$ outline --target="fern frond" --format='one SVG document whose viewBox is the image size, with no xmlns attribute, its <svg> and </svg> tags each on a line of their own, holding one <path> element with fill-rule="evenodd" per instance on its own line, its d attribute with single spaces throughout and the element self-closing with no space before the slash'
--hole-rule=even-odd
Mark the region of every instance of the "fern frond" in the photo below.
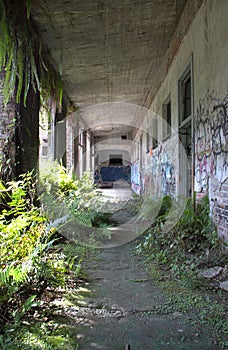
<svg viewBox="0 0 228 350">
<path fill-rule="evenodd" d="M 39 91 L 40 89 L 40 83 L 37 71 L 37 69 L 34 56 L 32 50 L 30 50 L 30 54 L 31 70 L 31 78 L 34 91 L 36 91 L 36 89 L 37 87 Z"/>
<path fill-rule="evenodd" d="M 50 96 L 55 98 L 61 107 L 63 93 L 61 77 L 56 72 L 43 54 L 43 46 L 41 41 L 35 30 L 31 32 L 31 22 L 30 17 L 32 0 L 26 0 L 19 2 L 15 8 L 14 1 L 0 0 L 0 31 L 1 35 L 0 46 L 0 69 L 5 72 L 5 79 L 3 83 L 3 92 L 5 105 L 11 99 L 14 94 L 16 88 L 16 102 L 18 103 L 21 99 L 22 90 L 24 89 L 23 100 L 25 106 L 29 89 L 29 86 L 32 86 L 35 92 L 42 94 L 48 100 Z M 18 84 L 16 87 L 16 77 Z"/>
<path fill-rule="evenodd" d="M 31 77 L 30 72 L 30 62 L 26 62 L 26 66 L 24 78 L 24 101 L 23 99 L 24 106 L 26 106 L 26 102 L 28 93 L 29 90 Z"/>
<path fill-rule="evenodd" d="M 27 19 L 31 18 L 30 17 L 31 11 L 32 0 L 26 0 L 26 5 L 27 15 Z"/>
<path fill-rule="evenodd" d="M 20 102 L 20 98 L 23 84 L 23 78 L 24 62 L 24 58 L 22 46 L 19 46 L 17 52 L 17 72 L 18 82 L 16 98 L 16 102 L 18 103 Z"/>
</svg>

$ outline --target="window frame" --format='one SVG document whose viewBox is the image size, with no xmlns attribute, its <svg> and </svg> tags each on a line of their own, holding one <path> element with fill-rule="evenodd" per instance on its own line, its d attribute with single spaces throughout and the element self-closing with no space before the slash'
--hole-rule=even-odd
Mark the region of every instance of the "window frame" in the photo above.
<svg viewBox="0 0 228 350">
<path fill-rule="evenodd" d="M 163 141 L 171 137 L 172 130 L 171 132 L 172 124 L 172 109 L 171 96 L 169 95 L 162 105 L 162 118 L 163 122 L 162 129 L 162 137 Z"/>
<path fill-rule="evenodd" d="M 157 117 L 153 117 L 152 122 L 152 149 L 155 149 L 158 145 L 158 121 Z"/>
<path fill-rule="evenodd" d="M 193 53 L 191 53 L 190 57 L 183 71 L 178 80 L 178 131 L 180 142 L 184 146 L 179 148 L 179 167 L 183 172 L 179 171 L 179 183 L 178 190 L 179 194 L 187 196 L 190 194 L 187 190 L 188 188 L 191 189 L 191 195 L 193 198 L 194 192 L 194 172 L 195 166 L 194 136 L 195 121 L 194 120 L 194 72 L 193 57 Z M 190 126 L 191 132 L 191 143 L 192 147 L 191 152 L 187 161 L 186 157 L 186 152 L 183 152 L 183 148 L 187 148 L 181 140 L 183 129 L 189 128 Z M 183 88 L 189 80 L 190 78 L 190 87 L 191 99 L 190 104 L 191 112 L 188 116 L 184 114 L 184 108 L 183 99 L 184 95 L 183 92 Z M 191 173 L 189 178 L 189 168 Z"/>
<path fill-rule="evenodd" d="M 193 112 L 193 79 L 192 74 L 193 76 L 192 61 L 192 57 L 178 80 L 178 93 L 179 115 L 179 128 L 183 127 L 186 124 L 191 120 Z M 187 96 L 187 85 L 190 80 L 190 88 L 188 92 L 190 91 L 190 96 L 191 97 Z M 187 114 L 188 107 L 190 107 L 190 113 Z"/>
</svg>

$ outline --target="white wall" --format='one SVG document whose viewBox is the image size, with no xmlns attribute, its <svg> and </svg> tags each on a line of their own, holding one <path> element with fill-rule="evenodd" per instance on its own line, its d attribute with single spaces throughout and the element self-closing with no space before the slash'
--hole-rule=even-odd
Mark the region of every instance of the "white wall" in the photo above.
<svg viewBox="0 0 228 350">
<path fill-rule="evenodd" d="M 193 138 L 192 146 L 196 153 L 192 158 L 194 190 L 203 194 L 209 192 L 211 203 L 211 211 L 222 235 L 228 235 L 227 210 L 225 214 L 219 207 L 228 208 L 228 187 L 227 183 L 228 171 L 227 153 L 228 149 L 227 120 L 228 106 L 227 108 L 228 69 L 227 65 L 228 59 L 228 23 L 227 19 L 228 9 L 228 0 L 210 1 L 205 0 L 191 24 L 178 51 L 171 64 L 165 79 L 151 105 L 151 109 L 158 117 L 158 131 L 159 146 L 153 150 L 153 155 L 147 155 L 144 159 L 144 179 L 146 190 L 151 192 L 156 191 L 163 193 L 170 193 L 176 196 L 182 193 L 184 171 L 183 160 L 180 160 L 179 124 L 178 93 L 178 80 L 190 61 L 192 65 L 193 99 L 192 128 Z M 170 94 L 171 99 L 172 119 L 172 137 L 163 142 L 162 138 L 162 105 Z"/>
</svg>

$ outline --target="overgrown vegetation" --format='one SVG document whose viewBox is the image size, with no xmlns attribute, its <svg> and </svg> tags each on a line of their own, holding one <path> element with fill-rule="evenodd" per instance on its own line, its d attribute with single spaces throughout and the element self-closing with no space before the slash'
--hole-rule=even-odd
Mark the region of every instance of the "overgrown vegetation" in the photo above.
<svg viewBox="0 0 228 350">
<path fill-rule="evenodd" d="M 226 270 L 228 260 L 227 253 L 224 249 L 224 244 L 218 237 L 216 229 L 209 215 L 209 200 L 206 195 L 195 207 L 193 202 L 189 199 L 181 217 L 175 225 L 172 225 L 169 231 L 165 223 L 173 220 L 178 209 L 178 204 L 173 202 L 170 197 L 164 197 L 157 216 L 154 223 L 138 241 L 136 247 L 137 252 L 145 255 L 150 275 L 154 282 L 168 297 L 168 302 L 162 306 L 161 313 L 173 313 L 177 312 L 194 314 L 192 321 L 197 323 L 206 325 L 212 329 L 217 343 L 223 349 L 228 345 L 224 335 L 228 333 L 228 329 L 226 303 L 226 298 L 225 293 L 218 289 L 218 285 L 201 277 L 200 273 L 202 269 L 219 265 Z"/>
<path fill-rule="evenodd" d="M 57 218 L 58 223 L 62 217 L 63 228 L 66 221 L 66 231 L 68 226 L 80 224 L 84 235 L 85 233 L 85 226 L 89 228 L 96 227 L 101 228 L 98 230 L 95 229 L 90 231 L 90 234 L 86 235 L 87 244 L 89 243 L 94 244 L 101 239 L 107 239 L 111 236 L 107 229 L 108 225 L 105 222 L 110 214 L 106 212 L 106 202 L 102 201 L 101 192 L 94 186 L 90 173 L 84 173 L 80 181 L 75 174 L 65 168 L 57 162 L 44 161 L 41 167 L 39 185 L 40 183 L 40 195 L 47 215 L 54 223 Z M 81 239 L 82 237 L 80 227 L 78 225 L 78 232 L 75 232 L 74 239 Z"/>
<path fill-rule="evenodd" d="M 67 289 L 67 285 L 77 287 L 77 281 L 83 277 L 82 261 L 89 249 L 71 244 L 60 236 L 47 219 L 39 206 L 36 193 L 37 185 L 33 173 L 28 173 L 20 176 L 19 180 L 10 182 L 6 184 L 0 182 L 0 233 L 1 237 L 0 244 L 0 318 L 0 344 L 2 349 L 62 349 L 63 344 L 72 344 L 66 331 L 61 335 L 60 328 L 52 335 L 47 330 L 44 335 L 41 321 L 28 327 L 25 317 L 33 317 L 37 312 L 41 314 L 45 312 L 47 308 L 42 311 L 42 295 L 48 292 L 54 295 L 59 288 Z M 61 195 L 69 196 L 69 191 L 65 181 L 60 181 Z M 49 302 L 47 297 L 45 304 Z M 13 331 L 14 337 L 10 336 Z M 40 338 L 38 343 L 36 337 Z M 73 347 L 76 348 L 76 342 Z"/>
<path fill-rule="evenodd" d="M 177 210 L 174 204 L 171 209 L 172 202 L 170 197 L 164 197 L 157 217 L 153 225 L 149 228 L 137 247 L 137 251 L 142 251 L 147 255 L 148 259 L 156 260 L 159 265 L 169 270 L 175 276 L 190 270 L 195 270 L 204 266 L 217 263 L 224 257 L 223 251 L 221 248 L 221 242 L 218 237 L 216 229 L 209 215 L 209 200 L 206 195 L 199 204 L 195 208 L 193 202 L 189 199 L 181 217 L 175 225 L 169 230 L 165 229 L 167 222 L 172 221 Z"/>
<path fill-rule="evenodd" d="M 11 0 L 0 0 L 0 30 L 1 34 L 0 47 L 0 71 L 5 72 L 3 92 L 5 103 L 15 96 L 18 104 L 22 99 L 25 106 L 30 87 L 41 93 L 43 97 L 54 97 L 61 107 L 63 90 L 60 75 L 56 73 L 54 69 L 50 64 L 43 45 L 34 25 L 30 17 L 30 13 L 32 4 L 31 0 L 20 1 L 16 3 Z"/>
<path fill-rule="evenodd" d="M 77 339 L 70 322 L 64 315 L 64 324 L 57 316 L 53 316 L 53 308 L 64 311 L 69 303 L 82 298 L 79 291 L 81 281 L 85 276 L 82 266 L 83 259 L 88 256 L 88 248 L 79 246 L 74 239 L 74 245 L 66 241 L 56 230 L 54 223 L 57 218 L 70 212 L 78 222 L 91 227 L 99 220 L 98 226 L 104 224 L 100 212 L 104 205 L 88 174 L 84 174 L 83 181 L 79 181 L 73 174 L 57 163 L 53 163 L 53 169 L 48 168 L 48 172 L 43 171 L 40 181 L 40 193 L 44 200 L 43 208 L 40 208 L 36 193 L 37 185 L 33 173 L 24 174 L 18 180 L 4 184 L 0 181 L 0 222 L 1 248 L 0 295 L 0 345 L 2 349 L 12 350 L 21 349 L 27 350 L 77 349 Z M 221 292 L 214 298 L 209 293 L 200 293 L 208 287 L 198 275 L 201 267 L 219 265 L 224 267 L 226 262 L 215 228 L 209 217 L 209 204 L 207 196 L 196 208 L 189 200 L 180 220 L 168 230 L 165 223 L 172 221 L 178 208 L 168 196 L 158 205 L 153 203 L 148 208 L 149 200 L 138 200 L 136 210 L 141 218 L 151 217 L 151 210 L 156 217 L 153 224 L 137 243 L 137 252 L 145 254 L 151 277 L 169 296 L 166 303 L 162 307 L 161 313 L 180 312 L 194 312 L 198 318 L 193 321 L 212 327 L 221 348 L 227 345 L 222 335 L 228 331 L 225 319 L 226 312 Z M 68 301 L 62 306 L 55 305 L 55 300 L 62 300 L 63 294 Z M 48 204 L 52 207 L 47 219 L 45 208 Z M 73 292 L 67 292 L 70 288 Z"/>
</svg>

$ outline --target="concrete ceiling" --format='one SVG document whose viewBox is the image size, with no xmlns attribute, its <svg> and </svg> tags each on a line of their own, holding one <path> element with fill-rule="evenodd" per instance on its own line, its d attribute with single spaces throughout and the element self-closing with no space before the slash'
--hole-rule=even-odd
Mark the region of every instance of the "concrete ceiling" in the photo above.
<svg viewBox="0 0 228 350">
<path fill-rule="evenodd" d="M 187 0 L 58 0 L 38 0 L 33 2 L 32 9 L 32 16 L 40 32 L 53 60 L 63 79 L 66 93 L 76 108 L 80 108 L 81 114 L 87 125 L 98 137 L 102 130 L 102 124 L 106 124 L 106 133 L 114 132 L 113 128 L 120 129 L 123 124 L 130 127 L 137 124 L 138 112 L 129 113 L 127 106 L 148 106 L 147 95 L 154 96 L 161 82 L 162 76 L 160 71 L 168 48 Z M 125 106 L 116 116 L 113 112 L 113 106 L 116 102 L 120 106 Z M 112 131 L 108 130 L 109 122 Z"/>
</svg>

